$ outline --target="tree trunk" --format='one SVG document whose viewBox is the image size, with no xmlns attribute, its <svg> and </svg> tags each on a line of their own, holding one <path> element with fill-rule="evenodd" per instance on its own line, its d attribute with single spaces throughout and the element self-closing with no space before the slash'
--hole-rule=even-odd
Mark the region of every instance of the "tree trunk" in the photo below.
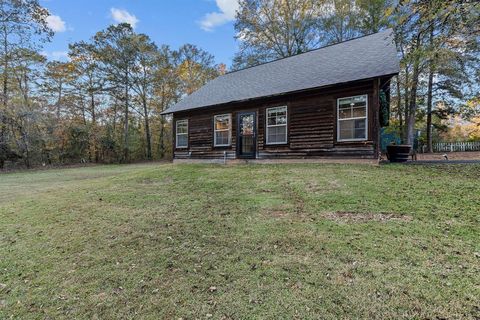
<svg viewBox="0 0 480 320">
<path fill-rule="evenodd" d="M 410 92 L 409 105 L 408 110 L 407 137 L 407 143 L 413 146 L 415 137 L 415 125 L 417 106 L 416 100 L 417 96 L 417 91 L 419 72 L 419 63 L 418 58 L 416 58 L 414 64 L 412 76 L 412 86 Z"/>
<path fill-rule="evenodd" d="M 20 129 L 22 140 L 22 142 L 24 146 L 24 155 L 25 159 L 24 160 L 25 165 L 29 170 L 31 166 L 30 157 L 30 151 L 28 143 L 28 139 L 26 130 L 22 126 Z"/>
<path fill-rule="evenodd" d="M 432 98 L 433 76 L 433 68 L 432 66 L 429 72 L 428 82 L 427 101 L 427 121 L 426 126 L 427 146 L 427 152 L 429 153 L 433 152 L 432 139 Z"/>
<path fill-rule="evenodd" d="M 406 108 L 406 113 L 408 110 L 408 117 L 406 116 L 405 118 L 407 122 L 407 144 L 412 145 L 413 147 L 415 136 L 415 125 L 417 106 L 417 93 L 419 76 L 420 66 L 420 61 L 418 55 L 414 55 L 413 67 L 412 74 L 410 91 L 409 98 L 406 93 L 405 100 L 409 99 L 408 104 L 408 108 Z M 421 34 L 417 33 L 412 52 L 414 53 L 420 46 Z M 407 80 L 406 82 L 406 87 L 409 87 Z M 407 100 L 406 103 L 407 106 Z"/>
<path fill-rule="evenodd" d="M 403 132 L 404 128 L 403 127 L 403 118 L 401 104 L 401 98 L 400 79 L 398 75 L 397 78 L 396 84 L 397 100 L 397 109 L 399 124 L 399 128 L 400 132 Z"/>
<path fill-rule="evenodd" d="M 165 155 L 165 151 L 164 134 L 164 116 L 162 115 L 160 115 L 160 122 L 159 143 L 159 158 L 163 159 Z"/>
<path fill-rule="evenodd" d="M 129 86 L 128 71 L 126 71 L 125 75 L 126 79 L 125 88 L 125 113 L 124 134 L 124 139 L 123 158 L 123 162 L 127 162 L 129 158 L 128 135 L 129 136 L 128 132 L 129 128 L 129 118 L 128 120 L 129 114 Z"/>
<path fill-rule="evenodd" d="M 95 103 L 95 96 L 92 92 L 91 94 L 90 101 L 90 106 L 92 118 L 92 129 L 93 135 L 92 133 L 93 139 L 92 139 L 93 144 L 94 158 L 95 163 L 99 163 L 99 152 L 97 144 L 96 120 Z"/>
<path fill-rule="evenodd" d="M 151 138 L 149 122 L 148 111 L 147 104 L 147 100 L 145 96 L 144 95 L 142 99 L 144 112 L 145 126 L 145 131 L 147 146 L 147 159 L 150 160 L 152 159 L 152 153 Z"/>
<path fill-rule="evenodd" d="M 61 114 L 61 104 L 63 87 L 63 83 L 60 81 L 58 89 L 58 93 L 56 106 L 56 110 L 57 124 L 59 123 Z"/>
<path fill-rule="evenodd" d="M 410 94 L 409 87 L 409 70 L 407 65 L 405 72 L 405 82 L 404 89 L 405 87 L 404 98 L 404 121 L 405 119 L 404 129 L 402 132 L 402 142 L 406 142 L 407 140 L 408 133 L 408 128 L 409 110 L 409 92 Z"/>
<path fill-rule="evenodd" d="M 0 110 L 0 152 L 5 153 L 7 152 L 6 129 L 7 125 L 7 117 L 6 113 L 7 109 L 8 93 L 8 40 L 6 30 L 4 30 L 3 44 L 4 50 L 4 60 L 3 81 L 2 104 L 2 110 Z M 0 169 L 3 169 L 5 164 L 5 158 L 6 154 L 2 155 L 0 153 Z"/>
<path fill-rule="evenodd" d="M 426 125 L 427 145 L 427 152 L 429 153 L 433 152 L 432 139 L 432 111 L 433 87 L 434 65 L 434 58 L 431 58 L 429 62 L 429 73 L 428 77 L 427 98 L 427 121 Z M 433 47 L 433 37 L 434 29 L 432 24 L 430 31 L 430 46 Z"/>
<path fill-rule="evenodd" d="M 28 131 L 28 117 L 24 118 L 26 119 L 20 127 L 20 130 L 22 142 L 24 148 L 24 152 L 23 153 L 25 158 L 24 162 L 28 170 L 31 166 L 29 142 L 28 135 L 27 129 Z M 24 104 L 27 109 L 27 110 L 31 110 L 28 87 L 29 88 L 28 82 L 28 78 L 26 74 L 25 73 L 23 77 L 24 87 L 23 92 Z"/>
</svg>

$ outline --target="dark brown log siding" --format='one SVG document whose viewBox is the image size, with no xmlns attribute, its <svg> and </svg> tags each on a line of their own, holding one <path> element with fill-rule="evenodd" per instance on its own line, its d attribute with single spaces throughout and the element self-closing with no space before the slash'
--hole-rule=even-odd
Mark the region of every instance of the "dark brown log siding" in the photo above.
<svg viewBox="0 0 480 320">
<path fill-rule="evenodd" d="M 340 157 L 375 158 L 377 154 L 379 129 L 378 102 L 379 86 L 385 84 L 388 79 L 377 79 L 365 81 L 307 92 L 288 95 L 272 98 L 267 98 L 198 110 L 194 110 L 174 114 L 174 121 L 188 118 L 189 130 L 189 147 L 185 149 L 175 149 L 175 158 L 222 158 L 226 155 L 230 159 L 236 158 L 236 129 L 238 112 L 255 111 L 257 115 L 257 158 L 266 158 Z M 337 98 L 368 94 L 368 140 L 357 142 L 343 142 L 337 141 Z M 287 144 L 277 145 L 267 145 L 265 139 L 266 109 L 271 107 L 287 105 L 288 119 L 287 125 L 288 139 Z M 232 142 L 230 147 L 214 147 L 213 116 L 228 113 L 232 115 Z"/>
</svg>

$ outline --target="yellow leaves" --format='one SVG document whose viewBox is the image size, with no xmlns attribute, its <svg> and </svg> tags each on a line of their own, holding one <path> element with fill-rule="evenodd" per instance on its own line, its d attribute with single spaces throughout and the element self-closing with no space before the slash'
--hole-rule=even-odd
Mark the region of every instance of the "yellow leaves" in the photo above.
<svg viewBox="0 0 480 320">
<path fill-rule="evenodd" d="M 226 74 L 227 70 L 227 66 L 223 63 L 220 63 L 217 68 L 219 75 L 222 75 Z"/>
<path fill-rule="evenodd" d="M 468 100 L 466 104 L 467 106 L 468 107 L 473 109 L 478 108 L 480 109 L 480 96 L 478 97 L 473 98 L 469 100 Z"/>
<path fill-rule="evenodd" d="M 393 13 L 395 8 L 392 6 L 390 6 L 386 8 L 384 15 L 386 17 L 390 17 Z"/>
<path fill-rule="evenodd" d="M 449 127 L 448 132 L 442 134 L 442 139 L 452 141 L 464 141 L 469 140 L 480 141 L 480 116 L 473 117 L 468 121 L 457 116 L 448 120 L 446 123 Z"/>
<path fill-rule="evenodd" d="M 480 116 L 479 116 L 472 118 L 469 123 L 464 126 L 464 129 L 465 131 L 468 135 L 469 140 L 480 140 Z"/>
</svg>

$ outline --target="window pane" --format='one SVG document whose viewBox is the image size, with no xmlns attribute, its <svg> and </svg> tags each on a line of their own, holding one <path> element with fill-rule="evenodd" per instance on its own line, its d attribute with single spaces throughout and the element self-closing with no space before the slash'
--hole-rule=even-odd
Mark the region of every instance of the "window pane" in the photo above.
<svg viewBox="0 0 480 320">
<path fill-rule="evenodd" d="M 362 107 L 357 107 L 353 108 L 353 117 L 366 117 L 366 107 L 364 106 Z"/>
<path fill-rule="evenodd" d="M 349 105 L 351 106 L 352 104 L 357 105 L 365 105 L 366 103 L 366 96 L 362 95 L 362 96 L 351 97 L 347 98 L 343 98 L 339 99 L 339 104 L 340 106 Z"/>
<path fill-rule="evenodd" d="M 354 120 L 355 124 L 355 128 L 358 129 L 365 129 L 366 120 L 364 119 L 356 119 L 358 120 Z"/>
<path fill-rule="evenodd" d="M 268 125 L 273 125 L 286 124 L 287 122 L 287 107 L 285 106 L 283 107 L 279 107 L 271 108 L 267 109 L 267 121 Z"/>
<path fill-rule="evenodd" d="M 268 143 L 285 143 L 287 142 L 286 131 L 286 126 L 279 126 L 275 127 L 269 127 L 268 130 Z"/>
<path fill-rule="evenodd" d="M 352 99 L 350 98 L 345 98 L 343 99 L 339 99 L 339 106 L 342 107 L 350 107 L 351 103 L 353 103 Z"/>
<path fill-rule="evenodd" d="M 241 116 L 240 125 L 240 131 L 242 135 L 253 135 L 254 119 L 253 115 L 243 115 Z"/>
<path fill-rule="evenodd" d="M 268 125 L 274 125 L 278 124 L 276 123 L 276 119 L 275 117 L 271 118 L 273 117 L 269 117 L 268 120 Z"/>
<path fill-rule="evenodd" d="M 268 108 L 268 113 L 272 115 L 276 115 L 276 113 L 285 113 L 286 111 L 286 106 L 282 106 L 280 107 Z"/>
<path fill-rule="evenodd" d="M 366 139 L 366 119 L 358 119 L 356 120 L 345 120 L 339 121 L 339 139 L 343 140 L 344 139 Z"/>
<path fill-rule="evenodd" d="M 366 137 L 366 130 L 365 124 L 366 126 L 366 120 L 364 119 L 360 119 L 358 120 L 353 120 L 355 121 L 355 125 L 354 138 L 357 139 L 365 139 Z"/>
<path fill-rule="evenodd" d="M 278 114 L 277 117 L 277 124 L 286 124 L 287 122 L 286 113 L 281 113 L 283 114 Z"/>
<path fill-rule="evenodd" d="M 226 130 L 230 129 L 230 116 L 228 115 L 224 115 L 220 116 L 215 116 L 215 129 L 218 130 Z"/>
<path fill-rule="evenodd" d="M 340 119 L 351 118 L 351 110 L 350 106 L 340 106 L 339 109 L 339 117 Z"/>
<path fill-rule="evenodd" d="M 342 139 L 353 139 L 353 135 L 354 121 L 352 120 L 345 120 L 339 122 L 339 131 L 340 135 L 339 138 Z"/>
<path fill-rule="evenodd" d="M 179 134 L 181 135 L 177 135 L 177 147 L 187 147 L 188 143 L 188 135 L 184 134 Z"/>
<path fill-rule="evenodd" d="M 229 131 L 218 131 L 215 133 L 215 137 L 216 141 L 215 140 L 216 145 L 228 145 L 229 143 Z"/>
<path fill-rule="evenodd" d="M 177 121 L 177 134 L 188 133 L 188 122 L 184 120 L 181 120 Z"/>
</svg>

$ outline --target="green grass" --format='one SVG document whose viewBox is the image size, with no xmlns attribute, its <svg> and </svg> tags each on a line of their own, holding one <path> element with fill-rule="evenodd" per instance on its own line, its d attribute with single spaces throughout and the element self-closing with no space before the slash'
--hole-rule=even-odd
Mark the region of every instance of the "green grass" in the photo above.
<svg viewBox="0 0 480 320">
<path fill-rule="evenodd" d="M 241 165 L 235 166 L 150 164 L 146 165 L 109 166 L 17 173 L 0 175 L 0 319 L 179 319 L 344 319 L 359 318 L 476 319 L 480 318 L 480 166 L 383 166 L 307 164 L 275 165 Z"/>
</svg>

